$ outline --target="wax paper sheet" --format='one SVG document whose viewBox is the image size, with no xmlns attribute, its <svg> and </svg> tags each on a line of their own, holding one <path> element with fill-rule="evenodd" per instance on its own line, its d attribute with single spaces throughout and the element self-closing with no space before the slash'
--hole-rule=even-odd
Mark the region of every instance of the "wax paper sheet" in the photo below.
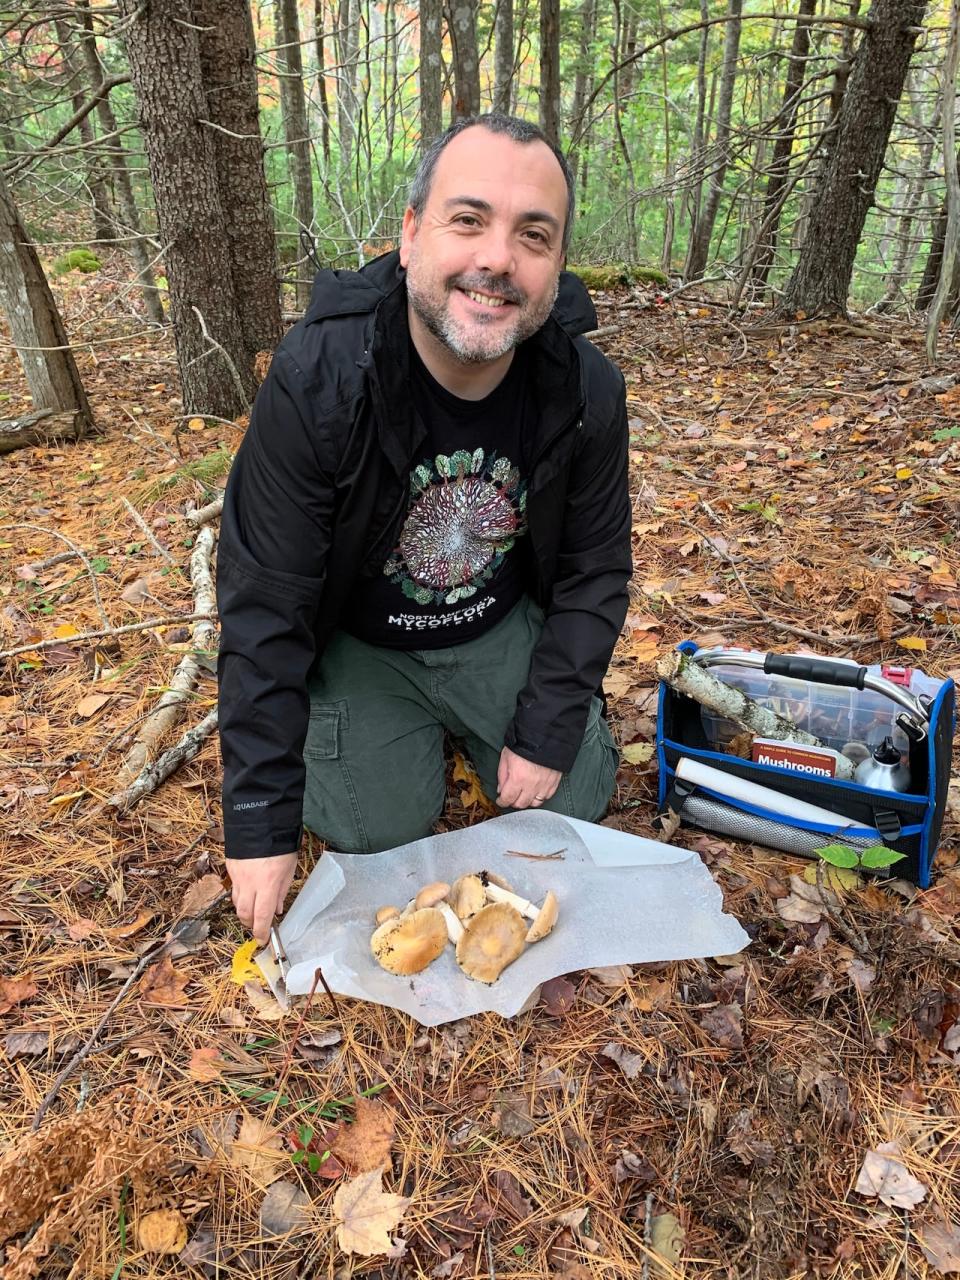
<svg viewBox="0 0 960 1280">
<path fill-rule="evenodd" d="M 323 854 L 278 930 L 291 965 L 284 985 L 268 949 L 256 958 L 278 997 L 308 993 L 318 966 L 332 991 L 403 1010 L 428 1027 L 489 1010 L 509 1017 L 519 1012 L 540 984 L 553 977 L 582 968 L 737 953 L 750 941 L 737 921 L 722 911 L 722 894 L 697 853 L 545 812 L 534 810 L 504 815 L 462 830 L 423 839 L 377 855 Z M 499 873 L 524 897 L 539 903 L 551 888 L 559 901 L 558 924 L 547 938 L 530 946 L 491 986 L 468 979 L 458 967 L 452 945 L 422 973 L 403 978 L 385 972 L 375 961 L 369 948 L 377 910 L 384 905 L 404 906 L 424 885 L 484 869 Z M 513 855 L 559 853 L 561 859 L 539 860 Z"/>
</svg>

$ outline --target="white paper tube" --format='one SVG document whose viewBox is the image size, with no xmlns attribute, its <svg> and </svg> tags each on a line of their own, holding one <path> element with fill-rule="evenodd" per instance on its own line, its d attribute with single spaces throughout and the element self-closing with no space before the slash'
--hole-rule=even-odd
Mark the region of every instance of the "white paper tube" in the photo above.
<svg viewBox="0 0 960 1280">
<path fill-rule="evenodd" d="M 755 805 L 773 814 L 828 826 L 838 830 L 866 825 L 843 815 L 788 796 L 774 790 L 721 771 L 691 758 L 682 757 L 676 767 L 676 776 L 732 800 Z"/>
</svg>

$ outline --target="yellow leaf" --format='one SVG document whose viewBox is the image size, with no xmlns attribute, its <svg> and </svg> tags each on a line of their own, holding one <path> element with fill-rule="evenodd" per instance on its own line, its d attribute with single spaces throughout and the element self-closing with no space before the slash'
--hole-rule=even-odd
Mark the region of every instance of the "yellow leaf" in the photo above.
<svg viewBox="0 0 960 1280">
<path fill-rule="evenodd" d="M 346 1253 L 354 1253 L 364 1256 L 389 1253 L 394 1247 L 389 1233 L 396 1227 L 410 1203 L 411 1199 L 382 1191 L 382 1169 L 376 1169 L 344 1182 L 338 1190 L 333 1203 L 334 1215 L 339 1221 L 337 1240 L 340 1248 Z"/>
<path fill-rule="evenodd" d="M 285 1161 L 283 1156 L 281 1139 L 267 1121 L 245 1114 L 230 1151 L 230 1161 L 236 1166 L 247 1169 L 254 1178 L 269 1184 L 283 1175 Z"/>
<path fill-rule="evenodd" d="M 251 939 L 240 946 L 233 955 L 231 967 L 231 980 L 240 987 L 249 981 L 258 981 L 262 986 L 264 979 L 261 970 L 252 960 L 253 954 L 261 948 L 256 939 Z"/>
<path fill-rule="evenodd" d="M 896 479 L 901 480 L 909 479 L 913 473 L 912 469 L 908 467 L 899 467 L 896 472 Z"/>
<path fill-rule="evenodd" d="M 205 427 L 205 423 L 203 419 L 198 417 L 194 417 L 189 420 L 187 424 L 188 429 L 193 432 L 203 431 Z"/>
<path fill-rule="evenodd" d="M 85 788 L 76 791 L 56 796 L 48 801 L 48 806 L 60 806 L 68 803 L 86 794 L 87 790 Z"/>
<path fill-rule="evenodd" d="M 839 868 L 828 864 L 824 864 L 822 875 L 822 884 L 831 889 L 843 888 L 848 889 L 856 889 L 860 883 L 859 877 L 855 870 L 846 868 Z M 811 863 L 804 869 L 803 878 L 806 883 L 817 884 L 817 863 Z"/>
<path fill-rule="evenodd" d="M 897 639 L 897 644 L 904 649 L 926 652 L 927 644 L 924 638 L 913 636 L 909 636 Z"/>
<path fill-rule="evenodd" d="M 136 1234 L 138 1245 L 144 1252 L 162 1254 L 179 1254 L 186 1246 L 188 1235 L 186 1223 L 179 1211 L 168 1209 L 160 1209 L 148 1213 L 136 1223 Z"/>
<path fill-rule="evenodd" d="M 65 623 L 60 625 L 55 629 L 53 634 L 55 638 L 68 638 L 80 634 L 78 630 L 71 624 Z"/>
<path fill-rule="evenodd" d="M 646 763 L 652 758 L 655 749 L 653 743 L 632 743 L 622 748 L 621 754 L 628 763 L 635 765 Z"/>
</svg>

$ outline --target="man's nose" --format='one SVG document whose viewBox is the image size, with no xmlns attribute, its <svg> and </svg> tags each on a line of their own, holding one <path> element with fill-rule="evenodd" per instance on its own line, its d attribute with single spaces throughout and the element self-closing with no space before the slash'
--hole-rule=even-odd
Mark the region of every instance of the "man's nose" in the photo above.
<svg viewBox="0 0 960 1280">
<path fill-rule="evenodd" d="M 489 228 L 476 247 L 475 255 L 475 265 L 478 270 L 482 270 L 494 275 L 509 275 L 513 273 L 516 265 L 515 250 L 511 235 L 505 230 L 501 231 L 495 228 Z"/>
</svg>

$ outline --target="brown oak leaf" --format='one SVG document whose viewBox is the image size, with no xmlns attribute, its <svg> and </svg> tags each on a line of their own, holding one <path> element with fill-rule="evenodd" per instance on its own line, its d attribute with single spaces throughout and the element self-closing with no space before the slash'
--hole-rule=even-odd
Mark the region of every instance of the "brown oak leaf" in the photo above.
<svg viewBox="0 0 960 1280">
<path fill-rule="evenodd" d="M 11 1010 L 17 1005 L 33 997 L 38 991 L 37 984 L 28 976 L 21 978 L 0 978 L 0 1014 L 5 1014 Z"/>
<path fill-rule="evenodd" d="M 351 1125 L 343 1124 L 331 1143 L 331 1149 L 344 1165 L 354 1173 L 363 1173 L 380 1169 L 388 1162 L 395 1132 L 395 1112 L 387 1103 L 358 1096 L 355 1105 L 355 1119 Z"/>
<path fill-rule="evenodd" d="M 168 1007 L 180 1007 L 189 1002 L 184 991 L 190 981 L 190 977 L 176 970 L 169 956 L 165 954 L 161 961 L 149 967 L 139 983 L 142 1003 Z"/>
</svg>

